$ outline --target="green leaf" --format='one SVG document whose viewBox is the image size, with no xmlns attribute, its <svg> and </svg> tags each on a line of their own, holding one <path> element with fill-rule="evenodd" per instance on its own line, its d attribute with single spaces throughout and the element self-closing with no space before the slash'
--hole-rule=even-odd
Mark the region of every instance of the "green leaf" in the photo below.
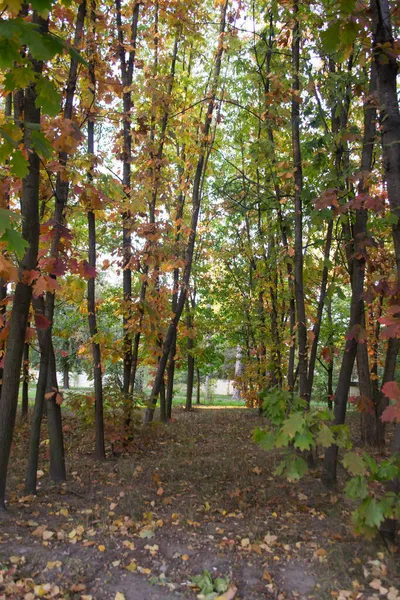
<svg viewBox="0 0 400 600">
<path fill-rule="evenodd" d="M 29 164 L 20 150 L 16 150 L 12 155 L 10 164 L 12 173 L 17 177 L 22 179 L 28 174 L 29 170 Z"/>
<path fill-rule="evenodd" d="M 293 481 L 298 480 L 307 472 L 308 468 L 306 462 L 301 457 L 297 457 L 290 460 L 287 465 L 286 470 L 286 476 L 289 481 Z"/>
<path fill-rule="evenodd" d="M 45 11 L 49 11 L 51 8 L 53 3 L 52 0 L 32 0 L 31 3 L 33 9 L 40 13 L 44 12 Z"/>
<path fill-rule="evenodd" d="M 371 527 L 374 527 L 378 528 L 384 519 L 384 513 L 383 506 L 379 503 L 373 498 L 368 498 L 363 502 L 362 509 L 362 513 L 365 519 L 366 524 Z"/>
<path fill-rule="evenodd" d="M 328 426 L 323 423 L 322 423 L 316 437 L 316 442 L 317 444 L 323 446 L 321 447 L 327 448 L 333 444 L 335 440 L 334 441 L 334 436 L 332 430 Z"/>
<path fill-rule="evenodd" d="M 7 229 L 11 227 L 11 211 L 4 209 L 0 208 L 0 235 L 2 235 L 6 230 Z"/>
<path fill-rule="evenodd" d="M 32 131 L 31 140 L 32 146 L 37 153 L 41 156 L 46 158 L 50 158 L 52 154 L 53 150 L 52 146 L 43 133 L 36 131 Z"/>
<path fill-rule="evenodd" d="M 305 419 L 303 413 L 299 412 L 295 412 L 290 414 L 288 418 L 284 422 L 282 428 L 282 432 L 286 434 L 292 439 L 296 433 L 300 432 L 304 429 L 305 425 Z"/>
<path fill-rule="evenodd" d="M 55 116 L 59 113 L 61 106 L 61 95 L 57 89 L 54 83 L 43 77 L 37 82 L 36 87 L 37 97 L 35 103 L 37 107 L 42 107 L 43 111 L 50 116 Z"/>
<path fill-rule="evenodd" d="M 21 37 L 24 43 L 28 45 L 31 53 L 34 58 L 40 60 L 47 61 L 54 57 L 57 54 L 62 54 L 64 46 L 63 41 L 50 34 L 43 34 L 39 31 L 38 27 L 32 24 L 26 23 L 21 29 Z M 26 25 L 30 25 L 30 27 L 26 27 Z"/>
<path fill-rule="evenodd" d="M 8 228 L 0 238 L 1 242 L 7 242 L 7 250 L 10 252 L 15 252 L 20 259 L 24 256 L 25 250 L 29 245 L 27 241 L 23 238 L 21 233 L 13 229 Z"/>
<path fill-rule="evenodd" d="M 400 476 L 399 467 L 390 460 L 384 460 L 379 466 L 377 474 L 377 478 L 381 481 L 390 481 L 397 477 L 398 479 Z"/>
<path fill-rule="evenodd" d="M 347 449 L 351 448 L 351 442 L 349 429 L 347 425 L 332 425 L 331 428 L 332 431 L 335 435 L 335 442 L 338 447 Z"/>
<path fill-rule="evenodd" d="M 340 10 L 341 14 L 351 14 L 354 10 L 356 2 L 356 0 L 340 0 Z"/>
<path fill-rule="evenodd" d="M 331 54 L 337 50 L 339 44 L 339 40 L 340 22 L 336 21 L 328 27 L 329 28 L 321 33 L 321 37 L 322 45 L 323 49 L 326 53 Z"/>
<path fill-rule="evenodd" d="M 296 434 L 294 441 L 294 447 L 298 448 L 303 451 L 304 450 L 309 450 L 312 446 L 316 445 L 315 444 L 314 440 L 309 430 L 305 429 L 303 432 Z"/>
<path fill-rule="evenodd" d="M 360 475 L 364 475 L 366 471 L 366 466 L 363 458 L 359 456 L 356 452 L 349 452 L 344 455 L 343 461 L 343 465 L 351 474 L 355 476 Z"/>
<path fill-rule="evenodd" d="M 363 453 L 363 457 L 369 471 L 370 471 L 372 475 L 376 475 L 379 471 L 379 467 L 375 459 L 372 457 L 367 453 Z"/>
<path fill-rule="evenodd" d="M 276 437 L 274 433 L 270 431 L 266 431 L 259 428 L 256 428 L 253 433 L 253 437 L 254 441 L 260 445 L 264 450 L 270 450 L 275 446 Z"/>
<path fill-rule="evenodd" d="M 290 439 L 288 435 L 282 431 L 279 431 L 276 437 L 275 443 L 275 447 L 279 448 L 280 447 L 286 447 L 289 445 Z"/>
<path fill-rule="evenodd" d="M 347 484 L 346 487 L 346 494 L 349 498 L 354 499 L 359 499 L 363 500 L 367 497 L 369 493 L 365 478 L 362 476 L 352 478 Z"/>
<path fill-rule="evenodd" d="M 352 46 L 356 39 L 358 35 L 359 31 L 358 24 L 353 21 L 348 21 L 342 28 L 340 32 L 341 43 L 346 47 Z"/>
<path fill-rule="evenodd" d="M 6 74 L 4 78 L 6 91 L 13 91 L 17 89 L 24 89 L 35 79 L 35 75 L 34 70 L 30 67 L 21 67 L 19 68 L 15 68 L 10 71 Z"/>
<path fill-rule="evenodd" d="M 227 591 L 229 586 L 229 579 L 225 577 L 223 578 L 219 577 L 214 580 L 214 588 L 216 592 L 223 593 Z"/>
<path fill-rule="evenodd" d="M 4 70 L 9 68 L 13 66 L 14 62 L 20 58 L 19 51 L 20 48 L 18 43 L 14 42 L 13 40 L 3 39 L 0 38 L 0 69 Z"/>
</svg>

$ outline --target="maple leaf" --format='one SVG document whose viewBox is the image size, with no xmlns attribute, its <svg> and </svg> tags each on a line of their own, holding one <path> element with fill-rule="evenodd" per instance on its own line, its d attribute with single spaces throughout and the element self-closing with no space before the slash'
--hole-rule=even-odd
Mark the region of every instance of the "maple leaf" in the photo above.
<svg viewBox="0 0 400 600">
<path fill-rule="evenodd" d="M 396 422 L 400 423 L 400 403 L 396 403 L 396 404 L 389 405 L 383 412 L 381 416 L 381 421 L 384 422 L 390 422 L 388 423 Z"/>
<path fill-rule="evenodd" d="M 388 406 L 383 412 L 381 418 L 382 422 L 392 422 L 396 421 L 400 422 L 400 388 L 398 383 L 394 381 L 390 381 L 385 383 L 382 387 L 382 392 L 386 397 L 395 402 L 395 403 Z"/>
<path fill-rule="evenodd" d="M 328 363 L 331 363 L 333 359 L 333 355 L 332 350 L 330 347 L 323 347 L 321 351 L 321 355 L 324 361 Z"/>
<path fill-rule="evenodd" d="M 47 329 L 50 325 L 51 323 L 48 318 L 41 314 L 37 313 L 35 313 L 35 324 L 37 329 Z"/>
<path fill-rule="evenodd" d="M 366 472 L 366 466 L 363 458 L 359 456 L 356 452 L 349 452 L 344 455 L 343 461 L 343 465 L 353 476 L 362 475 Z"/>
<path fill-rule="evenodd" d="M 83 260 L 79 265 L 79 273 L 86 279 L 96 278 L 96 271 L 95 267 L 91 266 L 86 260 Z"/>
<path fill-rule="evenodd" d="M 282 433 L 287 435 L 291 438 L 293 438 L 295 434 L 303 431 L 305 424 L 305 419 L 303 414 L 299 412 L 292 412 L 289 416 L 284 422 L 282 428 Z"/>
</svg>

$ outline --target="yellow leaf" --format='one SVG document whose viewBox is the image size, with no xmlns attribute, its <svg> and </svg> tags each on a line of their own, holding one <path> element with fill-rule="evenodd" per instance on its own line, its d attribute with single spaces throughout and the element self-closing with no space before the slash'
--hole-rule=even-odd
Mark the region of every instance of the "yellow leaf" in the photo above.
<svg viewBox="0 0 400 600">
<path fill-rule="evenodd" d="M 104 552 L 105 551 L 105 547 L 104 545 L 100 545 L 99 544 L 98 549 L 100 552 Z"/>
<path fill-rule="evenodd" d="M 184 561 L 188 561 L 189 559 L 189 555 L 185 554 L 182 555 L 182 560 Z"/>
<path fill-rule="evenodd" d="M 241 546 L 244 548 L 248 547 L 250 545 L 250 541 L 249 538 L 243 538 L 241 541 Z"/>
<path fill-rule="evenodd" d="M 62 566 L 62 562 L 58 560 L 56 561 L 48 561 L 46 566 L 48 570 L 52 570 L 54 569 Z"/>
<path fill-rule="evenodd" d="M 115 596 L 114 600 L 126 600 L 124 594 L 120 592 L 117 592 Z"/>
<path fill-rule="evenodd" d="M 130 564 L 125 567 L 128 571 L 133 572 L 137 570 L 137 565 L 134 560 Z"/>
</svg>

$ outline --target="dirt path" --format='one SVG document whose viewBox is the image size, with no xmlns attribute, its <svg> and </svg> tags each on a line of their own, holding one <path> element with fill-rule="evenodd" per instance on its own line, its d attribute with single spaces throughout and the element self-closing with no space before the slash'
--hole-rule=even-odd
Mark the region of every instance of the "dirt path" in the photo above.
<svg viewBox="0 0 400 600">
<path fill-rule="evenodd" d="M 273 471 L 280 457 L 276 454 L 264 452 L 252 442 L 251 432 L 263 419 L 249 409 L 198 408 L 189 414 L 181 410 L 176 411 L 174 422 L 165 427 L 158 424 L 138 432 L 134 450 L 130 455 L 110 458 L 105 464 L 95 463 L 90 457 L 92 442 L 91 433 L 77 429 L 72 421 L 67 423 L 69 482 L 55 487 L 47 478 L 46 443 L 42 446 L 44 468 L 38 497 L 24 497 L 22 489 L 27 431 L 21 428 L 14 452 L 10 489 L 18 490 L 11 500 L 9 513 L 0 517 L 0 598 L 64 598 L 88 600 L 147 600 L 193 598 L 201 592 L 193 586 L 192 578 L 207 569 L 213 578 L 229 578 L 229 597 L 250 600 L 295 598 L 306 599 L 355 599 L 396 598 L 394 588 L 399 587 L 395 565 L 398 555 L 389 555 L 381 545 L 354 538 L 349 527 L 350 506 L 342 498 L 340 491 L 328 492 L 320 485 L 317 472 L 295 485 L 273 478 Z M 381 581 L 381 592 L 368 585 L 375 580 Z"/>
</svg>

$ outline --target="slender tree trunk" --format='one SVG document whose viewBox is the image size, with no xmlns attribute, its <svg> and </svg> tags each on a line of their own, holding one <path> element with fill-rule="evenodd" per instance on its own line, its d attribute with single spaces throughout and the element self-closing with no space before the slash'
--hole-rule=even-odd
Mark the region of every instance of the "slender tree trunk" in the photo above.
<svg viewBox="0 0 400 600">
<path fill-rule="evenodd" d="M 63 370 L 63 389 L 67 389 L 66 390 L 70 389 L 69 369 L 69 368 L 68 364 L 65 364 Z"/>
<path fill-rule="evenodd" d="M 37 486 L 37 476 L 39 453 L 41 426 L 45 403 L 45 396 L 47 387 L 48 369 L 51 340 L 51 330 L 49 326 L 47 329 L 38 329 L 38 335 L 40 350 L 40 356 L 39 375 L 36 390 L 35 402 L 31 420 L 30 435 L 28 455 L 28 462 L 25 483 L 25 492 L 29 494 L 36 494 Z M 43 298 L 39 298 L 33 301 L 33 305 L 36 313 L 44 315 L 44 302 Z"/>
<path fill-rule="evenodd" d="M 51 456 L 50 461 L 50 476 L 56 481 L 62 481 L 66 479 L 65 460 L 63 442 L 61 409 L 55 400 L 55 395 L 45 402 L 44 410 L 48 417 Z M 59 256 L 59 245 L 63 230 L 64 213 L 68 198 L 69 188 L 69 181 L 60 170 L 57 174 L 55 195 L 54 224 L 54 230 L 50 254 L 57 264 Z M 46 293 L 45 306 L 41 306 L 40 310 L 46 317 L 50 323 L 49 328 L 50 342 L 47 379 L 49 386 L 52 379 L 58 389 L 56 376 L 54 351 L 51 339 L 55 308 L 55 293 Z M 64 120 L 72 120 L 74 99 L 78 73 L 78 60 L 74 55 L 71 59 L 66 89 L 66 95 L 64 109 Z M 86 0 L 82 0 L 78 7 L 74 40 L 74 47 L 79 48 L 81 40 L 86 12 Z M 68 161 L 68 154 L 63 151 L 58 154 L 58 162 L 64 170 Z M 48 378 L 54 361 L 54 374 Z M 57 279 L 53 273 L 52 278 Z"/>
<path fill-rule="evenodd" d="M 50 395 L 47 401 L 47 418 L 50 442 L 50 478 L 57 482 L 61 482 L 66 480 L 66 474 L 63 435 L 61 412 L 61 407 L 56 399 L 59 392 L 56 369 L 56 362 L 54 349 L 51 341 L 50 346 L 47 379 L 47 386 L 46 395 Z"/>
<path fill-rule="evenodd" d="M 328 376 L 327 381 L 327 399 L 328 409 L 332 411 L 333 405 L 332 399 L 333 395 L 333 373 L 334 369 L 333 334 L 332 304 L 332 299 L 329 295 L 327 303 L 327 320 L 329 329 L 329 333 L 327 343 L 328 348 L 330 348 L 331 354 L 330 360 L 327 366 L 327 372 Z"/>
<path fill-rule="evenodd" d="M 196 404 L 199 405 L 201 404 L 201 385 L 200 370 L 198 366 L 196 369 Z"/>
<path fill-rule="evenodd" d="M 377 75 L 383 156 L 383 163 L 391 212 L 397 217 L 397 222 L 392 226 L 398 282 L 400 278 L 400 115 L 397 92 L 397 81 L 398 65 L 394 48 L 395 43 L 392 30 L 389 0 L 375 0 L 373 4 L 376 10 L 373 35 L 373 48 Z M 385 533 L 389 538 L 394 540 L 396 531 L 396 522 L 385 523 Z M 400 451 L 400 426 L 398 423 L 392 449 L 392 453 Z M 391 484 L 391 491 L 398 493 L 400 488 L 399 481 L 395 480 Z"/>
<path fill-rule="evenodd" d="M 182 279 L 179 297 L 175 314 L 171 320 L 167 331 L 163 345 L 162 352 L 155 377 L 150 399 L 150 405 L 145 412 L 144 423 L 149 423 L 153 418 L 155 402 L 159 394 L 161 383 L 163 381 L 164 373 L 176 330 L 185 304 L 192 266 L 197 227 L 200 209 L 201 197 L 200 193 L 207 152 L 208 136 L 210 132 L 215 105 L 217 87 L 219 79 L 224 48 L 223 42 L 225 29 L 227 8 L 227 3 L 226 1 L 221 9 L 220 33 L 215 62 L 212 86 L 204 125 L 203 134 L 196 170 L 193 183 L 192 200 L 192 211 L 191 226 L 187 248 L 186 257 L 186 263 Z"/>
<path fill-rule="evenodd" d="M 149 213 L 149 223 L 154 226 L 155 224 L 155 214 L 164 148 L 166 134 L 169 117 L 169 103 L 172 94 L 175 77 L 175 72 L 179 45 L 180 31 L 178 30 L 176 34 L 172 56 L 166 106 L 161 123 L 160 139 L 156 156 L 151 155 L 151 160 L 156 162 L 151 168 L 153 175 L 153 187 Z M 141 335 L 141 329 L 144 313 L 144 302 L 146 297 L 148 285 L 147 278 L 149 271 L 149 267 L 146 263 L 144 271 L 142 283 L 139 298 L 139 323 L 138 330 L 134 337 L 132 356 L 131 377 L 130 389 L 133 390 L 135 382 L 139 352 L 139 347 Z M 172 377 L 171 382 L 168 386 L 167 393 L 167 416 L 171 419 L 172 403 L 171 388 L 173 392 L 173 378 L 175 367 L 176 337 L 175 333 L 170 355 L 168 371 L 169 372 L 168 381 L 170 376 Z M 156 24 L 154 71 L 154 76 L 157 76 L 158 64 L 158 9 L 157 7 Z M 174 291 L 172 301 L 172 311 L 174 312 L 177 302 L 178 289 L 176 280 L 178 276 L 179 270 L 174 269 Z M 183 206 L 185 198 L 183 192 L 179 196 L 176 221 L 182 217 Z M 155 136 L 155 124 L 154 121 L 152 125 L 151 138 L 152 144 L 154 144 Z M 146 253 L 152 253 L 152 243 L 148 242 L 145 249 Z M 180 227 L 178 227 L 177 237 L 179 242 L 179 237 Z M 179 179 L 182 172 L 178 169 Z"/>
<path fill-rule="evenodd" d="M 124 28 L 121 11 L 121 0 L 116 0 L 118 37 L 121 78 L 124 90 L 123 95 L 123 165 L 122 184 L 126 195 L 129 200 L 131 193 L 131 155 L 132 147 L 131 118 L 132 100 L 130 88 L 132 84 L 136 52 L 136 46 L 139 11 L 139 3 L 135 1 L 131 23 L 129 44 L 130 48 L 127 59 L 124 43 Z M 123 391 L 127 398 L 126 419 L 129 423 L 131 416 L 131 402 L 128 398 L 130 384 L 132 363 L 132 340 L 129 326 L 131 315 L 132 282 L 131 263 L 131 215 L 129 210 L 122 213 L 122 248 L 123 286 L 124 306 L 123 325 L 124 337 L 123 344 L 124 348 Z"/>
<path fill-rule="evenodd" d="M 313 330 L 313 337 L 310 354 L 310 358 L 308 368 L 308 402 L 311 402 L 316 360 L 317 356 L 318 345 L 327 290 L 329 267 L 328 265 L 332 243 L 333 225 L 333 216 L 328 224 L 324 255 L 324 264 L 322 274 L 319 299 L 318 302 L 316 321 Z"/>
<path fill-rule="evenodd" d="M 4 327 L 5 323 L 4 322 L 6 311 L 6 301 L 8 288 L 7 286 L 7 282 L 0 277 L 0 329 Z M 9 209 L 9 202 L 10 198 L 9 183 L 4 179 L 5 190 L 4 188 L 4 195 L 1 203 L 0 208 L 5 209 Z M 5 100 L 5 104 L 4 115 L 6 119 L 12 117 L 12 93 L 7 93 Z M 6 342 L 4 340 L 0 342 L 0 359 L 2 360 L 5 349 Z M 3 368 L 1 365 L 0 370 L 0 398 L 1 400 L 1 395 L 3 372 Z"/>
<path fill-rule="evenodd" d="M 335 397 L 335 424 L 344 424 L 351 378 L 357 351 L 358 336 L 360 332 L 364 305 L 362 299 L 364 283 L 365 259 L 363 244 L 367 229 L 367 211 L 364 207 L 355 211 L 355 221 L 353 231 L 353 250 L 350 255 L 349 264 L 351 279 L 352 292 L 350 312 L 350 321 Z M 373 147 L 375 135 L 376 109 L 366 104 L 364 111 L 364 129 L 363 148 L 361 162 L 361 173 L 369 173 L 372 163 Z M 336 481 L 336 473 L 338 446 L 332 445 L 325 452 L 323 481 L 328 485 L 333 485 Z M 370 95 L 376 90 L 375 81 L 375 69 L 371 68 Z M 362 195 L 366 190 L 366 181 L 363 176 L 360 182 L 358 192 Z"/>
<path fill-rule="evenodd" d="M 193 331 L 193 325 L 192 316 L 190 310 L 189 301 L 186 304 L 186 309 L 187 313 L 186 322 L 188 332 L 189 332 L 187 340 L 187 379 L 186 402 L 185 410 L 191 410 L 192 406 L 193 387 L 194 379 L 195 360 L 193 355 L 194 341 L 192 333 Z"/>
<path fill-rule="evenodd" d="M 90 335 L 92 339 L 93 372 L 94 378 L 95 410 L 95 450 L 94 455 L 97 460 L 105 460 L 104 424 L 103 407 L 103 393 L 101 359 L 101 353 L 100 344 L 95 340 L 98 333 L 96 307 L 96 303 L 95 276 L 88 278 L 87 291 L 88 321 Z M 89 63 L 89 88 L 94 99 L 96 95 L 95 58 L 96 51 L 95 48 L 95 36 L 96 0 L 91 0 L 88 52 L 90 56 Z M 89 209 L 87 214 L 88 228 L 88 262 L 90 267 L 95 271 L 96 267 L 96 219 L 94 209 Z M 92 161 L 91 167 L 88 173 L 88 179 L 91 183 L 93 179 L 94 141 L 94 119 L 89 116 L 88 125 L 88 131 L 87 148 L 88 154 Z"/>
<path fill-rule="evenodd" d="M 5 499 L 7 472 L 16 416 L 18 400 L 19 384 L 26 329 L 32 293 L 32 287 L 20 281 L 16 284 L 9 328 L 8 341 L 3 374 L 2 395 L 0 406 L 0 510 L 5 509 Z M 24 128 L 23 135 L 23 143 L 28 155 L 28 173 L 22 182 L 22 190 L 20 199 L 22 220 L 22 235 L 29 245 L 25 252 L 20 264 L 21 271 L 35 269 L 37 264 L 39 233 L 39 199 L 40 165 L 38 154 L 31 148 L 32 128 Z M 34 82 L 25 89 L 24 108 L 24 118 L 27 122 L 40 125 L 40 108 L 36 107 L 36 90 Z M 43 32 L 48 30 L 48 21 L 43 19 L 34 13 L 32 19 L 33 23 L 37 24 Z M 31 63 L 35 72 L 41 74 L 44 62 L 31 59 Z"/>
<path fill-rule="evenodd" d="M 309 402 L 307 380 L 307 332 L 303 277 L 303 218 L 302 195 L 303 182 L 301 149 L 300 144 L 300 103 L 299 99 L 300 83 L 299 75 L 300 63 L 300 43 L 301 35 L 298 17 L 299 7 L 298 0 L 295 0 L 293 8 L 294 12 L 293 40 L 292 45 L 293 89 L 291 112 L 292 124 L 292 138 L 294 174 L 295 218 L 295 252 L 294 259 L 295 291 L 297 323 L 299 378 L 299 395 Z"/>
<path fill-rule="evenodd" d="M 25 343 L 24 348 L 23 356 L 22 373 L 22 395 L 21 416 L 22 420 L 27 421 L 28 417 L 29 397 L 29 352 L 30 348 L 29 343 Z M 29 322 L 26 326 L 29 327 Z"/>
</svg>

